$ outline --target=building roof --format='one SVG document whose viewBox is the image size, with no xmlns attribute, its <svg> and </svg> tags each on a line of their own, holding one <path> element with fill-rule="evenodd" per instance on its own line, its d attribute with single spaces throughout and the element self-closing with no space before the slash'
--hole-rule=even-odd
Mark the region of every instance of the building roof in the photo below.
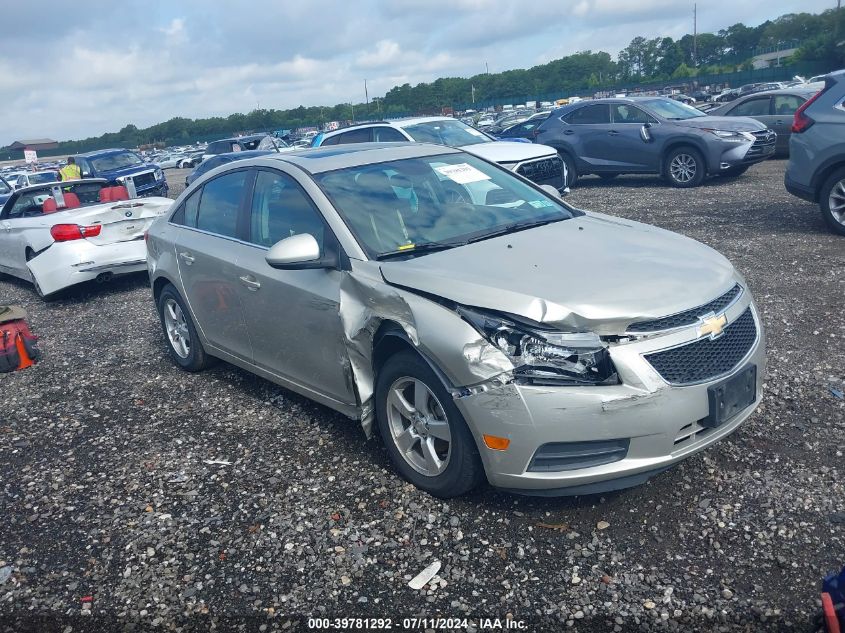
<svg viewBox="0 0 845 633">
<path fill-rule="evenodd" d="M 39 139 L 26 139 L 14 141 L 9 147 L 9 149 L 20 150 L 27 148 L 53 148 L 57 146 L 58 142 L 54 140 L 46 138 Z"/>
</svg>

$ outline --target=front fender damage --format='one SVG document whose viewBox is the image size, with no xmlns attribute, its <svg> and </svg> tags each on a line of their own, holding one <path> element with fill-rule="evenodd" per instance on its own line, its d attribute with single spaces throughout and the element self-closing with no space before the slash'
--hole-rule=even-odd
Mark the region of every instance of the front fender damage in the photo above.
<svg viewBox="0 0 845 633">
<path fill-rule="evenodd" d="M 375 336 L 383 323 L 391 322 L 401 327 L 408 342 L 448 381 L 447 388 L 456 399 L 511 382 L 513 366 L 504 354 L 488 342 L 453 310 L 433 300 L 386 283 L 371 262 L 357 263 L 359 269 L 344 273 L 340 285 L 340 315 L 348 363 L 344 363 L 351 376 L 358 402 L 360 421 L 366 437 L 371 437 L 375 417 L 374 398 L 376 374 L 373 359 Z"/>
</svg>

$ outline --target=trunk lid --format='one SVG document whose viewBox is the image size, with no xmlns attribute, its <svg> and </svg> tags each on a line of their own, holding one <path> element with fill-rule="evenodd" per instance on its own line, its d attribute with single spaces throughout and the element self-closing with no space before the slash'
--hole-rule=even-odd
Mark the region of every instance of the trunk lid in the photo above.
<svg viewBox="0 0 845 633">
<path fill-rule="evenodd" d="M 85 226 L 100 225 L 101 229 L 99 235 L 85 239 L 94 244 L 103 245 L 142 239 L 145 232 L 154 219 L 166 212 L 174 202 L 170 198 L 138 198 L 125 201 L 94 205 L 61 213 L 68 219 L 62 219 L 62 223 L 69 223 Z"/>
</svg>

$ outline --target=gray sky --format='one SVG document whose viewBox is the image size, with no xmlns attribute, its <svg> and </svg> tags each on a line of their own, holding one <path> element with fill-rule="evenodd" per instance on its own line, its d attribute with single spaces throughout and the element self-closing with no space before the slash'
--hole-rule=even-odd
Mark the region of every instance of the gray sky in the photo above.
<svg viewBox="0 0 845 633">
<path fill-rule="evenodd" d="M 29 1 L 4 4 L 0 54 L 0 147 L 20 138 L 49 137 L 64 141 L 117 130 L 129 122 L 144 127 L 179 115 L 192 118 L 251 111 L 257 107 L 281 109 L 301 105 L 324 105 L 363 100 L 363 79 L 367 78 L 370 96 L 379 96 L 396 84 L 426 82 L 441 76 L 468 76 L 482 72 L 486 61 L 491 72 L 530 66 L 582 50 L 606 50 L 614 55 L 637 35 L 679 37 L 692 30 L 692 3 L 685 0 L 567 0 L 524 2 L 509 0 L 274 1 L 186 0 L 180 2 L 88 0 L 81 2 Z M 753 25 L 789 12 L 817 12 L 835 5 L 834 0 L 743 0 L 710 0 L 698 3 L 699 31 L 714 31 L 738 22 Z"/>
</svg>

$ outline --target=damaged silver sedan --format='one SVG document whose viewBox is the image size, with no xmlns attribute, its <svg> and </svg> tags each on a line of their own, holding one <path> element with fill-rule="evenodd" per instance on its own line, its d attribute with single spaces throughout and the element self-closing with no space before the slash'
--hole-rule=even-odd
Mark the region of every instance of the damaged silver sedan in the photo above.
<svg viewBox="0 0 845 633">
<path fill-rule="evenodd" d="M 571 208 L 553 191 L 462 151 L 425 144 L 360 144 L 246 159 L 212 170 L 183 193 L 166 216 L 155 221 L 147 234 L 148 263 L 153 292 L 173 360 L 187 371 L 199 371 L 219 357 L 359 420 L 368 435 L 377 430 L 401 476 L 440 498 L 461 495 L 486 480 L 500 488 L 545 495 L 585 494 L 633 486 L 732 433 L 760 403 L 765 360 L 763 327 L 745 281 L 721 254 L 688 238 L 650 226 Z"/>
</svg>

